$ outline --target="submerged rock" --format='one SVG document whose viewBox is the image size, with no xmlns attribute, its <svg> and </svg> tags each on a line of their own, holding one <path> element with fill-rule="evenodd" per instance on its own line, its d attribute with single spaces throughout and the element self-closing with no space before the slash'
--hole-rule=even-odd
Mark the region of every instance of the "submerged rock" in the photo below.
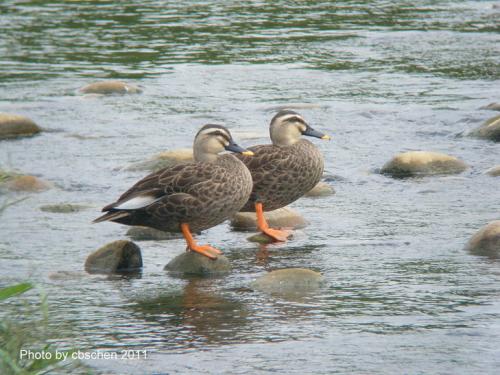
<svg viewBox="0 0 500 375">
<path fill-rule="evenodd" d="M 488 120 L 479 127 L 471 132 L 471 135 L 477 137 L 497 142 L 500 142 L 500 114 Z"/>
<path fill-rule="evenodd" d="M 485 109 L 492 110 L 500 111 L 500 103 L 496 103 L 494 102 L 482 107 L 481 108 L 481 109 Z"/>
<path fill-rule="evenodd" d="M 487 174 L 491 176 L 496 177 L 500 176 L 500 165 L 496 165 L 498 166 L 493 167 L 487 171 L 486 172 Z"/>
<path fill-rule="evenodd" d="M 164 168 L 171 167 L 176 165 L 189 163 L 194 161 L 193 151 L 189 147 L 180 149 L 163 152 L 146 161 L 135 163 L 126 168 L 126 170 L 133 171 L 145 170 L 153 172 L 157 171 Z"/>
<path fill-rule="evenodd" d="M 327 183 L 322 181 L 320 181 L 316 186 L 304 195 L 306 197 L 319 197 L 333 195 L 335 192 L 333 188 Z"/>
<path fill-rule="evenodd" d="M 181 254 L 173 259 L 166 265 L 164 269 L 176 274 L 189 275 L 196 275 L 200 276 L 225 274 L 230 272 L 231 268 L 229 261 L 224 255 L 218 255 L 217 259 L 213 260 L 196 252 L 189 251 Z"/>
<path fill-rule="evenodd" d="M 389 175 L 396 178 L 437 175 L 461 173 L 467 169 L 467 165 L 462 161 L 455 157 L 440 153 L 423 151 L 411 151 L 398 154 L 391 160 L 382 167 L 380 173 Z"/>
<path fill-rule="evenodd" d="M 44 205 L 40 207 L 40 210 L 45 212 L 58 213 L 73 213 L 81 211 L 86 209 L 90 207 L 89 206 L 77 204 L 65 203 L 59 203 L 61 204 L 56 204 Z"/>
<path fill-rule="evenodd" d="M 24 116 L 14 114 L 4 113 L 0 113 L 0 139 L 16 138 L 17 137 L 31 136 L 41 132 L 41 128 L 29 118 Z"/>
<path fill-rule="evenodd" d="M 24 175 L 13 172 L 4 171 L 0 170 L 0 188 L 4 188 L 11 191 L 18 192 L 40 192 L 48 189 L 52 187 L 50 183 L 40 179 L 34 176 L 28 175 Z"/>
<path fill-rule="evenodd" d="M 136 271 L 143 267 L 141 251 L 139 247 L 133 242 L 125 240 L 118 240 L 107 244 L 89 255 L 85 263 L 85 270 L 90 273 L 108 273 L 132 271 Z"/>
<path fill-rule="evenodd" d="M 465 248 L 471 253 L 476 255 L 480 255 L 487 256 L 491 258 L 500 258 L 500 220 L 496 220 L 491 222 L 482 228 L 475 234 L 472 237 L 467 244 Z"/>
<path fill-rule="evenodd" d="M 138 241 L 159 240 L 168 240 L 173 239 L 182 238 L 182 233 L 175 233 L 167 232 L 159 230 L 152 228 L 140 226 L 134 226 L 127 231 L 126 235 L 134 240 Z"/>
<path fill-rule="evenodd" d="M 257 233 L 247 238 L 248 241 L 257 243 L 262 244 L 268 244 L 276 242 L 270 237 L 263 233 Z"/>
<path fill-rule="evenodd" d="M 301 293 L 311 291 L 317 289 L 324 281 L 323 276 L 319 273 L 308 269 L 300 268 L 291 268 L 287 269 L 276 270 L 268 273 L 260 277 L 251 284 L 251 288 L 268 293 Z"/>
<path fill-rule="evenodd" d="M 132 85 L 122 81 L 114 80 L 109 80 L 107 81 L 102 81 L 93 83 L 83 87 L 79 91 L 85 94 L 101 94 L 105 95 L 118 94 L 135 94 L 143 92 L 139 87 Z"/>
<path fill-rule="evenodd" d="M 303 228 L 307 225 L 307 221 L 297 212 L 287 207 L 285 207 L 273 211 L 265 212 L 264 215 L 270 227 L 277 228 L 281 228 L 298 229 Z M 255 212 L 239 212 L 231 219 L 230 223 L 233 229 L 239 231 L 253 231 L 257 229 L 256 216 Z"/>
</svg>

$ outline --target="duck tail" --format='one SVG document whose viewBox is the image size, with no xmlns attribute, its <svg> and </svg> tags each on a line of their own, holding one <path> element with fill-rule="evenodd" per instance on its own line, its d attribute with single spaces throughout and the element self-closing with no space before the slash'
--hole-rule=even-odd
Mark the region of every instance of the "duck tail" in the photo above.
<svg viewBox="0 0 500 375">
<path fill-rule="evenodd" d="M 97 223 L 105 221 L 113 221 L 117 219 L 129 216 L 130 213 L 127 211 L 111 211 L 113 212 L 108 212 L 92 221 L 92 223 Z"/>
</svg>

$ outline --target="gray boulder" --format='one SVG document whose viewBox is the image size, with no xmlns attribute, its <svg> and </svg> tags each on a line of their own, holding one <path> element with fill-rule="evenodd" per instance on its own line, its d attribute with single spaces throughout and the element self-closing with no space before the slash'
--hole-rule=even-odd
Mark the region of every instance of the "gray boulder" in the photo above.
<svg viewBox="0 0 500 375">
<path fill-rule="evenodd" d="M 395 178 L 413 177 L 435 175 L 457 174 L 467 170 L 467 165 L 463 162 L 455 157 L 440 153 L 423 151 L 411 151 L 398 154 L 383 166 L 380 173 L 388 175 Z"/>
<path fill-rule="evenodd" d="M 28 136 L 32 136 L 40 132 L 41 132 L 41 128 L 29 118 L 24 116 L 14 114 L 4 113 L 0 113 L 0 140 L 3 139 L 14 138 Z"/>
<path fill-rule="evenodd" d="M 152 228 L 140 226 L 134 226 L 127 231 L 126 235 L 134 240 L 138 241 L 161 240 L 166 240 L 182 238 L 182 233 L 172 233 L 159 230 Z"/>
<path fill-rule="evenodd" d="M 187 251 L 174 258 L 163 268 L 174 274 L 185 275 L 195 275 L 202 276 L 219 275 L 229 273 L 231 269 L 229 261 L 224 255 L 218 255 L 217 259 L 213 260 L 196 252 Z"/>
<path fill-rule="evenodd" d="M 250 286 L 254 289 L 268 293 L 282 293 L 286 294 L 291 293 L 302 293 L 316 290 L 324 281 L 323 276 L 318 272 L 312 270 L 301 268 L 290 268 L 288 269 L 284 269 L 272 271 L 252 282 Z"/>
<path fill-rule="evenodd" d="M 487 256 L 491 258 L 500 258 L 500 220 L 496 220 L 491 222 L 482 228 L 475 234 L 474 234 L 466 245 L 466 250 L 473 254 Z"/>
<path fill-rule="evenodd" d="M 307 225 L 307 221 L 297 212 L 287 207 L 285 207 L 273 211 L 265 212 L 264 215 L 270 227 L 275 228 L 279 228 L 298 229 L 303 228 Z M 230 223 L 233 229 L 239 231 L 254 231 L 257 229 L 256 216 L 255 212 L 239 212 L 231 219 Z"/>
<path fill-rule="evenodd" d="M 304 195 L 306 197 L 320 197 L 332 195 L 336 192 L 335 191 L 328 183 L 321 181 L 316 185 L 316 186 Z"/>
<path fill-rule="evenodd" d="M 122 81 L 114 80 L 109 80 L 105 81 L 101 81 L 90 84 L 80 89 L 80 92 L 86 94 L 100 94 L 104 95 L 121 94 L 137 94 L 143 92 L 140 88 Z"/>
<path fill-rule="evenodd" d="M 88 256 L 85 265 L 85 270 L 90 273 L 113 273 L 118 272 L 137 271 L 143 267 L 141 251 L 139 247 L 133 242 L 125 240 L 118 240 L 105 245 Z"/>
<path fill-rule="evenodd" d="M 471 132 L 471 135 L 476 137 L 490 140 L 496 142 L 500 142 L 500 114 L 488 120 L 479 127 Z"/>
</svg>

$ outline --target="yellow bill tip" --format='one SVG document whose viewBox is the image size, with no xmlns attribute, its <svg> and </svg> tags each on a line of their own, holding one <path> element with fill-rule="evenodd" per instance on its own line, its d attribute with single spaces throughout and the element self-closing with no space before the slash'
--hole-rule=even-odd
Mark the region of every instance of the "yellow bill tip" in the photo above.
<svg viewBox="0 0 500 375">
<path fill-rule="evenodd" d="M 331 137 L 329 135 L 325 135 L 321 137 L 321 139 L 326 140 L 331 140 Z"/>
<path fill-rule="evenodd" d="M 254 153 L 251 151 L 247 150 L 245 151 L 244 151 L 240 154 L 247 156 L 254 156 Z"/>
</svg>

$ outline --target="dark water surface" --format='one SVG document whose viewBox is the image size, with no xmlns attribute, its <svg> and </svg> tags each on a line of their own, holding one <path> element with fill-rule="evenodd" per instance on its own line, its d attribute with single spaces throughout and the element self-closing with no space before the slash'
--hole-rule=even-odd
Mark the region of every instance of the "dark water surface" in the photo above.
<svg viewBox="0 0 500 375">
<path fill-rule="evenodd" d="M 148 349 L 149 360 L 91 362 L 99 371 L 121 373 L 337 373 L 497 373 L 500 363 L 500 263 L 468 254 L 462 248 L 470 236 L 484 224 L 499 217 L 500 199 L 499 180 L 482 173 L 500 162 L 500 145 L 467 137 L 466 133 L 496 113 L 478 108 L 499 99 L 500 49 L 498 2 L 488 1 L 304 1 L 206 2 L 8 1 L 0 2 L 0 111 L 28 115 L 48 131 L 36 137 L 0 142 L 0 167 L 34 174 L 54 183 L 56 187 L 9 208 L 0 217 L 0 286 L 31 278 L 48 293 L 53 330 L 60 333 L 56 345 L 101 350 Z M 209 121 L 227 124 L 244 146 L 267 142 L 267 126 L 276 106 L 310 103 L 300 111 L 313 126 L 334 136 L 332 143 L 316 142 L 325 155 L 326 172 L 337 195 L 317 199 L 303 198 L 292 205 L 311 223 L 288 243 L 263 249 L 246 241 L 247 233 L 232 232 L 226 224 L 207 231 L 199 238 L 222 248 L 234 267 L 230 276 L 213 279 L 180 279 L 165 274 L 162 266 L 185 249 L 182 240 L 141 242 L 145 266 L 141 276 L 127 278 L 78 275 L 54 278 L 51 273 L 81 271 L 87 255 L 107 242 L 125 237 L 126 227 L 110 223 L 90 226 L 102 205 L 110 202 L 146 173 L 126 171 L 121 168 L 165 150 L 190 146 L 198 128 Z M 459 176 L 395 180 L 373 173 L 398 151 L 429 150 L 453 154 L 471 166 Z M 315 294 L 291 299 L 248 291 L 249 283 L 270 269 L 302 266 L 322 272 L 328 283 Z M 120 78 L 144 87 L 143 95 L 87 99 L 75 93 L 79 87 L 102 78 Z M 78 214 L 43 213 L 38 207 L 61 202 L 84 203 L 93 207 Z M 10 194 L 0 197 L 11 200 L 22 197 Z"/>
</svg>

